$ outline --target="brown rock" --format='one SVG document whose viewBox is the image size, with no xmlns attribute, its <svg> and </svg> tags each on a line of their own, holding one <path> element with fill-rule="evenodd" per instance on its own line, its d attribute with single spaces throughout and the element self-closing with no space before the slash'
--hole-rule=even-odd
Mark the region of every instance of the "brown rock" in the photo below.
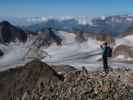
<svg viewBox="0 0 133 100">
<path fill-rule="evenodd" d="M 131 47 L 130 47 L 126 45 L 120 45 L 116 47 L 113 51 L 113 56 L 124 55 L 126 57 L 131 57 L 132 59 L 133 55 L 133 52 L 131 51 Z"/>
<path fill-rule="evenodd" d="M 96 36 L 96 40 L 99 41 L 105 41 L 109 43 L 110 44 L 114 43 L 113 44 L 116 42 L 115 41 L 115 39 L 111 36 L 113 35 L 107 34 L 102 34 L 104 33 L 101 34 Z"/>
</svg>

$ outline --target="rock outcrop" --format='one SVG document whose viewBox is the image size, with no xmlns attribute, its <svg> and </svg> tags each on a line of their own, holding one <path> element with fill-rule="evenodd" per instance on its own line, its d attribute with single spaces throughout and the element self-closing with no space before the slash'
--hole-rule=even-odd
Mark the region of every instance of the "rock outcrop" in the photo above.
<svg viewBox="0 0 133 100">
<path fill-rule="evenodd" d="M 113 56 L 116 57 L 114 56 L 124 55 L 126 59 L 127 58 L 130 58 L 128 57 L 133 58 L 133 53 L 130 46 L 124 45 L 120 45 L 116 47 L 113 51 Z"/>
<path fill-rule="evenodd" d="M 13 69 L 7 70 L 9 71 L 0 72 L 0 100 L 133 100 L 133 79 L 132 74 L 133 76 L 133 71 L 125 68 L 121 69 L 115 69 L 109 72 L 109 74 L 106 74 L 101 71 L 89 72 L 84 68 L 81 70 L 74 70 L 66 73 L 63 77 L 59 75 L 48 65 L 38 60 L 35 60 L 30 62 L 24 66 Z"/>
<path fill-rule="evenodd" d="M 100 35 L 100 33 L 96 35 L 96 40 L 99 41 L 103 42 L 104 41 L 108 42 L 110 44 L 114 44 L 115 42 L 115 40 L 112 35 L 108 34 L 101 33 Z"/>
<path fill-rule="evenodd" d="M 38 60 L 33 60 L 35 61 L 32 61 L 28 63 L 24 66 L 13 69 L 7 70 L 9 71 L 1 72 L 0 75 L 0 100 L 15 100 L 15 98 L 21 98 L 25 92 L 31 93 L 32 90 L 36 88 L 37 84 L 40 84 L 42 82 L 46 82 L 46 83 L 50 82 L 54 82 L 53 83 L 57 81 L 59 82 L 60 80 L 60 76 L 48 65 Z"/>
<path fill-rule="evenodd" d="M 131 35 L 133 34 L 133 27 L 130 27 L 127 29 L 128 30 L 122 33 L 121 34 L 122 37 L 126 36 Z"/>
<path fill-rule="evenodd" d="M 27 40 L 27 35 L 21 28 L 17 27 L 16 27 L 12 25 L 8 22 L 6 21 L 2 21 L 4 22 L 0 22 L 0 42 L 5 43 L 7 43 L 12 42 L 18 40 L 24 42 Z"/>
<path fill-rule="evenodd" d="M 95 72 L 88 72 L 84 70 L 82 71 L 75 71 L 65 75 L 65 77 L 64 81 L 56 82 L 50 82 L 46 84 L 44 84 L 44 81 L 34 88 L 32 92 L 25 92 L 21 98 L 24 100 L 132 100 L 133 98 L 133 84 L 132 73 L 130 70 L 126 69 L 117 69 L 113 71 L 112 71 L 107 75 L 99 71 Z"/>
<path fill-rule="evenodd" d="M 1 49 L 0 51 L 0 56 L 1 58 L 4 54 L 4 53 Z"/>
</svg>

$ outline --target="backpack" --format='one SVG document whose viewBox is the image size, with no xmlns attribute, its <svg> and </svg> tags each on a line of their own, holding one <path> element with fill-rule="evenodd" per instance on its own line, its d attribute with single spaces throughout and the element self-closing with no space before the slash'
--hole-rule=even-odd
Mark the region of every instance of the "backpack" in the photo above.
<svg viewBox="0 0 133 100">
<path fill-rule="evenodd" d="M 112 57 L 112 48 L 111 47 L 107 47 L 107 57 Z"/>
</svg>

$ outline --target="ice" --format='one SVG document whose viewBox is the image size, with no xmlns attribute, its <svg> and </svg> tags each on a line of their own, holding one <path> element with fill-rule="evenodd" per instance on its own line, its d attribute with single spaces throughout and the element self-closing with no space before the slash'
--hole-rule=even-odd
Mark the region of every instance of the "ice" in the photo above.
<svg viewBox="0 0 133 100">
<path fill-rule="evenodd" d="M 52 62 L 77 62 L 88 61 L 86 62 L 92 61 L 96 61 L 101 58 L 100 53 L 100 48 L 99 43 L 95 40 L 91 38 L 88 38 L 88 41 L 81 43 L 77 42 L 75 39 L 75 35 L 71 33 L 63 32 L 61 31 L 60 33 L 59 31 L 57 35 L 61 36 L 63 40 L 63 45 L 61 46 L 52 45 L 46 49 L 43 50 L 45 51 L 50 55 L 44 59 L 43 60 L 43 61 L 51 63 Z"/>
<path fill-rule="evenodd" d="M 8 48 L 12 51 L 6 53 L 0 60 L 0 66 L 13 65 L 11 64 L 18 63 L 18 61 L 22 60 L 24 58 L 25 54 L 25 48 L 11 47 Z"/>
<path fill-rule="evenodd" d="M 75 67 L 80 69 L 81 68 L 84 66 L 89 70 L 93 70 L 103 66 L 101 61 L 98 61 L 102 58 L 101 54 L 101 50 L 100 46 L 102 43 L 103 42 L 99 42 L 92 38 L 88 38 L 88 41 L 81 43 L 77 42 L 74 35 L 70 33 L 64 32 L 63 33 L 62 31 L 58 33 L 59 37 L 60 35 L 64 41 L 63 40 L 63 45 L 59 47 L 54 44 L 52 45 L 48 48 L 43 51 L 45 51 L 51 56 L 46 57 L 43 61 L 48 63 L 49 64 L 63 64 L 75 66 Z M 131 68 L 132 64 L 125 63 L 120 61 L 132 61 L 133 59 L 131 58 L 127 58 L 122 55 L 118 55 L 117 57 L 110 59 L 109 60 L 109 65 L 114 68 L 125 67 L 125 66 Z M 117 38 L 116 40 L 116 44 L 112 47 L 114 48 L 121 44 L 130 45 L 130 44 L 132 41 L 131 37 L 125 37 L 123 38 Z"/>
<path fill-rule="evenodd" d="M 115 58 L 119 59 L 124 59 L 126 57 L 124 55 L 120 55 Z"/>
<path fill-rule="evenodd" d="M 28 51 L 30 46 L 31 46 L 32 41 L 30 40 L 29 42 L 29 39 L 26 43 L 22 43 L 17 41 L 13 43 L 11 43 L 7 45 L 2 45 L 1 43 L 0 48 L 3 52 L 4 50 L 4 57 L 3 55 L 0 59 L 0 67 L 11 66 L 19 64 L 24 62 L 25 61 L 25 57 L 27 53 L 27 51 Z"/>
<path fill-rule="evenodd" d="M 63 40 L 63 42 L 61 46 L 58 46 L 54 43 L 47 48 L 41 47 L 45 53 L 41 53 L 41 56 L 46 57 L 41 60 L 49 64 L 65 64 L 75 66 L 76 68 L 80 68 L 83 66 L 84 66 L 91 70 L 94 69 L 101 67 L 102 67 L 102 63 L 100 62 L 101 58 L 101 50 L 100 46 L 101 42 L 99 42 L 96 40 L 92 38 L 88 38 L 88 41 L 81 43 L 77 42 L 77 40 L 75 40 L 75 34 L 71 33 L 64 32 L 62 31 L 58 31 L 56 34 L 60 36 Z M 39 58 L 38 54 L 40 50 L 37 49 L 32 45 L 34 38 L 30 39 L 25 43 L 15 42 L 16 43 L 11 43 L 8 45 L 4 45 L 0 44 L 0 48 L 5 54 L 4 56 L 0 58 L 0 70 L 5 69 L 12 68 L 8 66 L 15 66 L 18 64 L 23 64 L 28 61 L 29 54 L 28 56 L 27 52 L 28 52 L 30 48 L 31 50 L 30 54 L 31 58 L 36 54 L 35 56 Z M 129 68 L 132 64 L 131 65 L 120 62 L 118 61 L 126 61 L 124 60 L 132 61 L 133 59 L 131 58 L 127 58 L 122 55 L 118 55 L 118 56 L 112 59 L 110 65 L 115 68 L 117 65 L 117 63 L 119 67 L 125 66 L 129 66 Z M 131 46 L 133 42 L 132 38 L 133 36 L 132 34 L 131 37 L 129 36 L 122 38 L 117 38 L 116 41 L 116 45 L 113 46 L 115 47 L 121 44 L 129 45 Z M 117 61 L 118 63 L 115 62 Z"/>
</svg>

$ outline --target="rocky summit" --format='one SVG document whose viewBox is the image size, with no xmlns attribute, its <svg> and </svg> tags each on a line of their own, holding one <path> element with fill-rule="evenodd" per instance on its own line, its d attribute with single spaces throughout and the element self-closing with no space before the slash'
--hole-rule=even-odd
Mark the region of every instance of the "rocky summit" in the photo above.
<svg viewBox="0 0 133 100">
<path fill-rule="evenodd" d="M 33 89 L 37 86 L 39 85 L 36 85 L 41 83 L 39 82 L 46 82 L 46 83 L 54 81 L 53 82 L 59 81 L 60 79 L 59 75 L 48 65 L 39 61 L 40 60 L 35 60 L 33 61 L 28 63 L 24 66 L 19 67 L 15 69 L 11 69 L 7 71 L 3 72 L 0 73 L 0 100 L 16 100 L 17 98 L 21 98 L 24 93 L 25 95 L 25 92 L 29 92 L 33 91 Z"/>
<path fill-rule="evenodd" d="M 25 33 L 22 29 L 11 24 L 7 21 L 3 21 L 1 22 L 0 23 L 0 42 L 4 43 L 15 42 L 13 41 L 18 40 L 24 42 L 27 40 L 27 36 L 26 31 Z"/>
<path fill-rule="evenodd" d="M 132 78 L 133 73 L 132 70 L 124 68 L 115 69 L 110 71 L 109 74 L 105 74 L 104 72 L 100 71 L 89 72 L 84 68 L 81 70 L 76 70 L 76 69 L 69 72 L 68 71 L 62 76 L 58 75 L 56 71 L 51 67 L 45 63 L 42 62 L 38 60 L 33 60 L 25 65 L 17 68 L 8 70 L 3 72 L 0 72 L 0 100 L 133 100 L 133 76 Z M 64 69 L 61 70 L 65 70 L 65 67 Z"/>
</svg>

